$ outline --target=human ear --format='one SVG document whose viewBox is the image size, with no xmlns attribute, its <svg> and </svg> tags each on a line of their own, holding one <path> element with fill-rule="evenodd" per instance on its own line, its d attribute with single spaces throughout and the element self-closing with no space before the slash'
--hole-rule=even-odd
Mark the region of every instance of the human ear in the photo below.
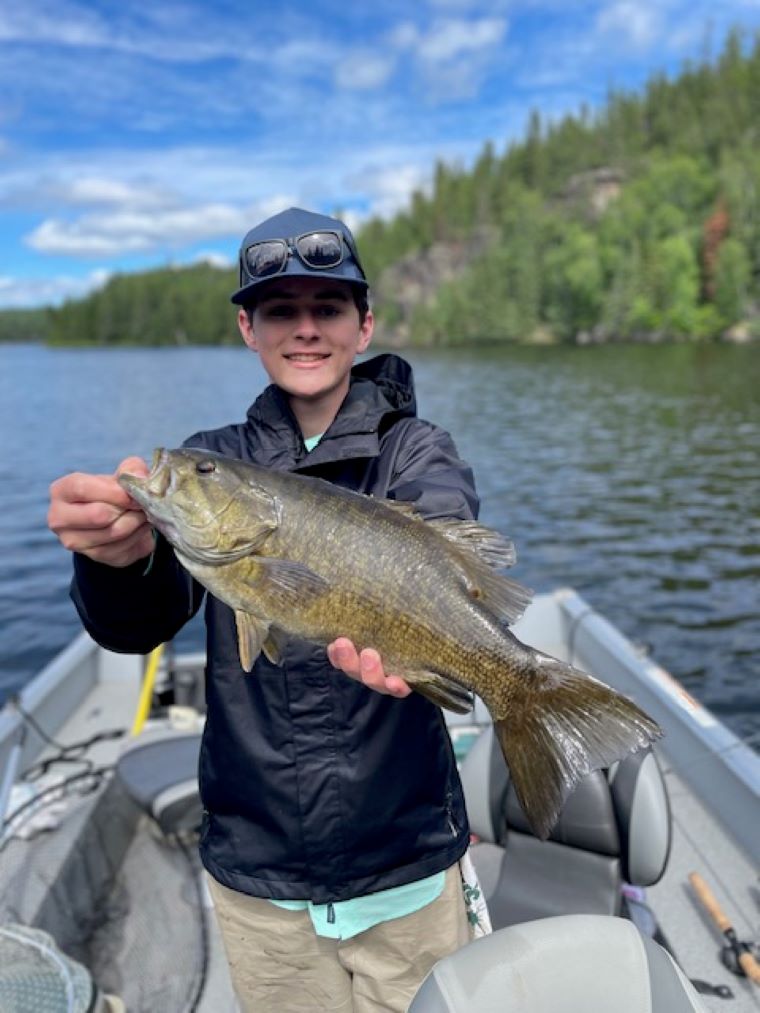
<svg viewBox="0 0 760 1013">
<path fill-rule="evenodd" d="M 258 344 L 248 312 L 241 308 L 238 312 L 237 322 L 241 334 L 246 345 L 253 351 L 258 351 Z"/>
<path fill-rule="evenodd" d="M 374 326 L 374 319 L 371 311 L 368 310 L 362 323 L 360 329 L 357 347 L 357 352 L 360 353 L 365 351 L 369 345 L 372 337 Z"/>
</svg>

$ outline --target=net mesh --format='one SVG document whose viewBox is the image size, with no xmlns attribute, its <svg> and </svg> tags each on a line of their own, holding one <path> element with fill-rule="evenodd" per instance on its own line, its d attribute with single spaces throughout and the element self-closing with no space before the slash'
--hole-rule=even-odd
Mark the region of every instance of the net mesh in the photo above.
<svg viewBox="0 0 760 1013">
<path fill-rule="evenodd" d="M 196 842 L 189 837 L 181 841 L 165 838 L 152 821 L 142 815 L 131 828 L 134 834 L 125 853 L 116 861 L 92 834 L 92 810 L 98 803 L 97 795 L 68 798 L 64 812 L 58 811 L 54 820 L 38 820 L 37 829 L 21 829 L 28 837 L 11 836 L 3 842 L 0 857 L 0 927 L 29 926 L 49 932 L 68 958 L 84 964 L 101 990 L 121 997 L 130 1013 L 153 1013 L 157 1010 L 186 1011 L 195 1010 L 203 982 L 207 944 L 206 912 L 198 893 L 200 870 Z M 27 1005 L 15 1007 L 0 1000 L 0 1010 L 38 1012 L 27 996 Z M 38 1006 L 41 1013 L 49 1008 L 58 1011 L 70 1008 L 60 1002 L 56 1007 Z M 0 968 L 8 964 L 7 954 L 0 954 Z M 22 988 L 21 979 L 14 979 L 14 988 Z M 45 980 L 53 983 L 54 977 L 49 970 Z"/>
<path fill-rule="evenodd" d="M 87 970 L 61 952 L 49 934 L 21 925 L 11 924 L 0 927 L 0 1010 L 6 1013 L 85 1013 L 90 1009 L 93 996 L 93 982 Z"/>
</svg>

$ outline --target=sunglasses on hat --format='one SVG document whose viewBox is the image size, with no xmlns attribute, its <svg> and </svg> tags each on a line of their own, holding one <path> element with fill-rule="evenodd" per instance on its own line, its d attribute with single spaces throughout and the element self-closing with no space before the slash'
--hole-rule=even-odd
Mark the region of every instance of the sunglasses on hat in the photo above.
<svg viewBox="0 0 760 1013">
<path fill-rule="evenodd" d="M 336 231 L 322 230 L 303 234 L 295 238 L 266 240 L 253 243 L 242 251 L 240 259 L 240 282 L 242 286 L 247 280 L 263 279 L 274 276 L 284 271 L 290 257 L 296 255 L 310 269 L 319 271 L 338 267 L 348 256 L 353 259 L 360 272 L 364 276 L 357 252 L 346 236 Z"/>
</svg>

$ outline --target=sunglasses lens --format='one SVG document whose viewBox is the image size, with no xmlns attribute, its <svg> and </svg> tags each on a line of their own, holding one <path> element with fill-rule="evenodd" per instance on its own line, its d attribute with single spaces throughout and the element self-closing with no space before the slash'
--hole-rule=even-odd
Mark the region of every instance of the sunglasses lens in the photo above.
<svg viewBox="0 0 760 1013">
<path fill-rule="evenodd" d="M 248 274 L 253 278 L 263 278 L 279 273 L 285 264 L 288 254 L 288 248 L 284 242 L 278 240 L 258 243 L 248 248 L 245 252 L 245 264 Z"/>
<path fill-rule="evenodd" d="M 340 238 L 337 234 L 329 232 L 316 232 L 300 237 L 297 241 L 296 246 L 299 256 L 307 265 L 316 269 L 334 267 L 341 263 L 343 256 L 343 251 Z"/>
</svg>

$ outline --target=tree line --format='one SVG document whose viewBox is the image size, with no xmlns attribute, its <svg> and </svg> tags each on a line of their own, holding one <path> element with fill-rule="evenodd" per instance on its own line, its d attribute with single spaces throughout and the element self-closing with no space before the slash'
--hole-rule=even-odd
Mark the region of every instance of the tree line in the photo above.
<svg viewBox="0 0 760 1013">
<path fill-rule="evenodd" d="M 600 111 L 583 109 L 556 122 L 545 122 L 537 110 L 531 114 L 523 137 L 500 154 L 489 140 L 470 169 L 438 162 L 429 191 L 416 191 L 403 211 L 389 219 L 372 218 L 357 232 L 367 272 L 379 296 L 376 311 L 388 334 L 406 314 L 405 340 L 425 345 L 475 342 L 712 339 L 736 328 L 760 337 L 760 116 L 760 38 L 747 39 L 737 30 L 729 36 L 718 58 L 685 65 L 676 79 L 655 75 L 640 94 L 611 91 Z M 204 264 L 113 277 L 100 291 L 44 313 L 45 338 L 58 343 L 206 344 L 238 341 L 229 295 L 236 286 L 235 272 Z M 401 303 L 405 262 L 421 260 L 424 252 L 465 243 L 480 230 L 488 233 L 487 246 L 454 276 L 438 284 L 433 275 L 431 293 L 411 307 Z M 0 338 L 8 330 L 0 313 Z"/>
</svg>

